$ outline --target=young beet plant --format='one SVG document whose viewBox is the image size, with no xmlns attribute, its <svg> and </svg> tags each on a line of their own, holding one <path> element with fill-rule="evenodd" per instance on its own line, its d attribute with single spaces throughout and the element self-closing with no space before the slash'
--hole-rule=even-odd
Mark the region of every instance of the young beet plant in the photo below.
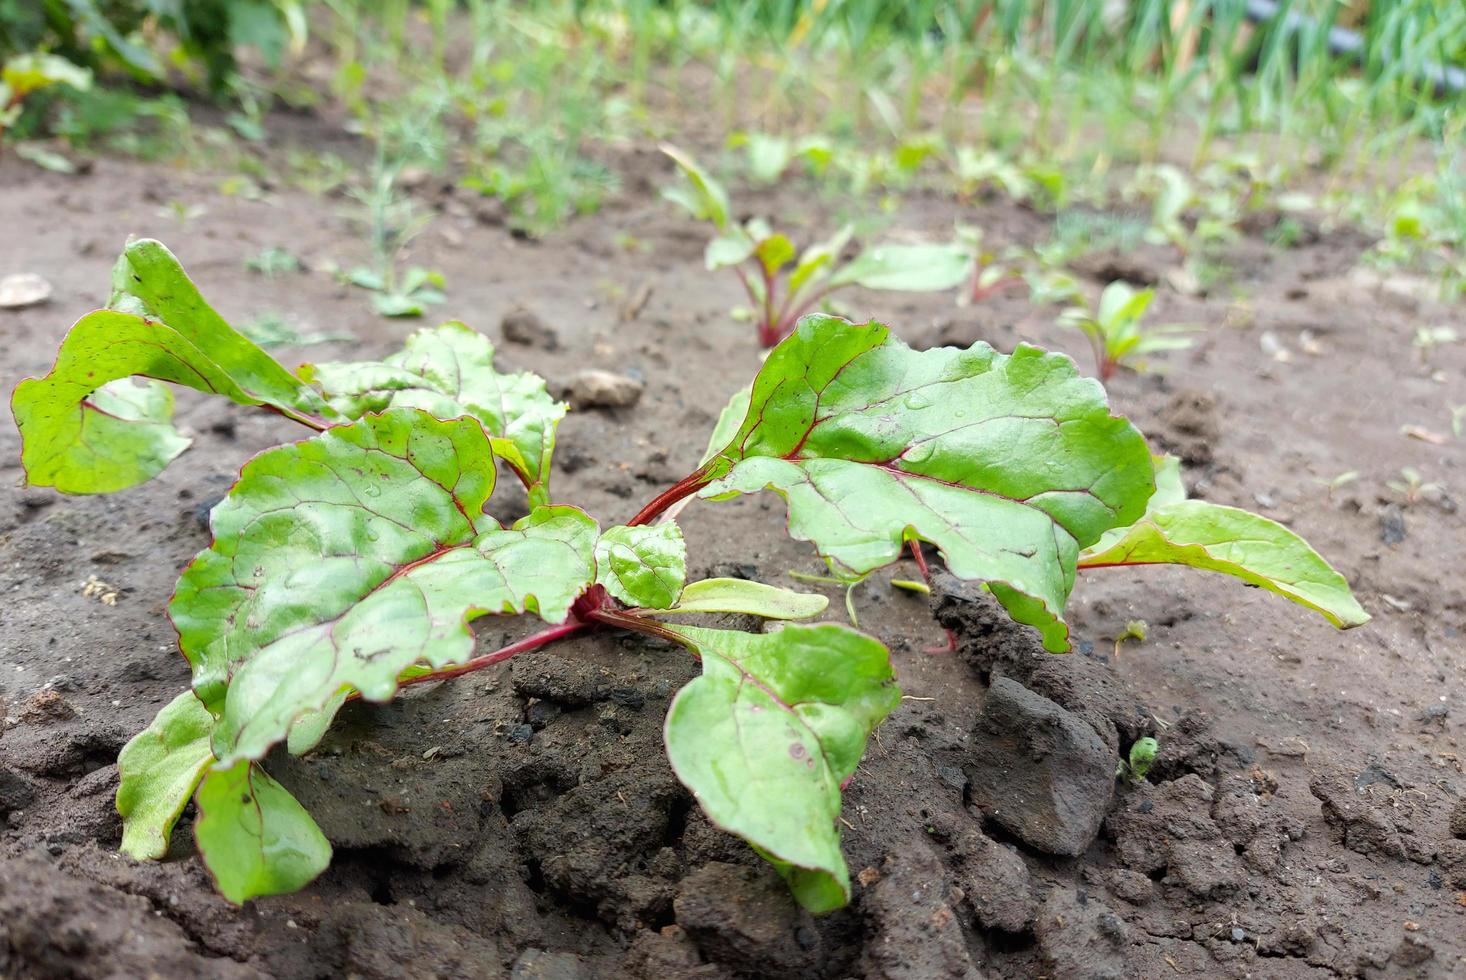
<svg viewBox="0 0 1466 980">
<path fill-rule="evenodd" d="M 665 190 L 663 195 L 699 219 L 713 223 L 717 233 L 704 251 L 707 269 L 733 268 L 748 296 L 750 316 L 756 324 L 760 346 L 770 349 L 790 334 L 798 320 L 835 291 L 855 284 L 869 289 L 918 292 L 954 289 L 974 275 L 974 253 L 967 243 L 921 244 L 885 244 L 864 250 L 847 262 L 841 256 L 854 235 L 854 226 L 846 225 L 825 241 L 812 244 L 800 252 L 788 237 L 775 231 L 760 217 L 741 224 L 734 219 L 726 190 L 686 153 L 666 145 L 661 150 L 679 165 L 688 182 Z"/>
<path fill-rule="evenodd" d="M 868 736 L 900 699 L 886 649 L 875 639 L 838 624 L 794 625 L 754 634 L 666 621 L 669 615 L 736 611 L 775 620 L 808 619 L 824 610 L 826 599 L 732 579 L 685 583 L 685 547 L 673 508 L 692 497 L 715 501 L 771 489 L 787 501 L 790 534 L 813 545 L 839 575 L 858 576 L 897 561 L 907 546 L 933 542 L 954 575 L 984 583 L 1017 621 L 1034 626 L 1052 652 L 1070 645 L 1063 610 L 1078 568 L 1174 562 L 1223 571 L 1318 610 L 1340 628 L 1367 621 L 1342 578 L 1297 536 L 1261 516 L 1184 497 L 1174 460 L 1153 460 L 1135 427 L 1110 413 L 1101 386 L 1077 376 L 1070 359 L 1024 345 L 1006 356 L 984 345 L 913 352 L 881 326 L 816 315 L 802 320 L 722 414 L 703 463 L 622 525 L 604 528 L 577 506 L 553 502 L 547 475 L 563 410 L 533 375 L 496 372 L 488 341 L 457 322 L 417 332 L 387 360 L 284 368 L 217 316 L 163 245 L 137 240 L 119 259 L 110 307 L 85 316 L 69 331 L 50 374 L 21 382 L 12 400 L 29 481 L 75 494 L 116 491 L 151 479 L 188 444 L 171 425 L 171 382 L 276 413 L 312 430 L 307 438 L 256 455 L 211 518 L 213 541 L 183 572 L 168 610 L 193 681 L 119 756 L 123 851 L 137 858 L 162 858 L 173 825 L 192 797 L 197 846 L 220 891 L 233 902 L 300 889 L 328 866 L 331 847 L 308 813 L 262 766 L 272 749 L 309 753 L 347 700 L 387 701 L 402 687 L 463 675 L 577 634 L 616 628 L 673 640 L 701 661 L 702 674 L 673 696 L 664 733 L 671 767 L 716 825 L 745 839 L 779 870 L 800 902 L 818 912 L 845 905 L 851 893 L 838 830 L 842 787 L 854 775 Z M 470 620 L 517 613 L 537 616 L 545 627 L 497 651 L 476 652 Z M 531 513 L 506 527 L 486 512 L 500 463 L 526 486 Z"/>
<path fill-rule="evenodd" d="M 1083 306 L 1072 306 L 1064 310 L 1058 321 L 1061 326 L 1080 330 L 1090 342 L 1100 380 L 1107 381 L 1122 367 L 1138 370 L 1145 369 L 1144 355 L 1166 351 L 1190 349 L 1195 341 L 1186 334 L 1196 331 L 1194 327 L 1182 324 L 1145 325 L 1142 321 L 1155 296 L 1155 289 L 1136 290 L 1124 281 L 1115 281 L 1105 287 L 1094 312 Z"/>
</svg>

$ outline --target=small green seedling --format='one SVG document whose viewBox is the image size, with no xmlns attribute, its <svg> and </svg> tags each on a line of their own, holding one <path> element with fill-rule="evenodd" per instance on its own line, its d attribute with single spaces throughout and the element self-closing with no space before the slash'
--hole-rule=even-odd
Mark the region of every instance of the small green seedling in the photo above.
<svg viewBox="0 0 1466 980">
<path fill-rule="evenodd" d="M 1147 639 L 1148 625 L 1144 620 L 1131 620 L 1126 623 L 1124 630 L 1114 638 L 1114 655 L 1118 658 L 1122 644 L 1127 640 L 1133 639 L 1138 643 L 1142 643 Z"/>
<path fill-rule="evenodd" d="M 1444 490 L 1443 484 L 1425 480 L 1421 472 L 1413 467 L 1406 466 L 1400 469 L 1398 478 L 1387 481 L 1386 486 L 1399 495 L 1403 504 L 1407 506 L 1412 506 L 1422 501 L 1441 494 Z"/>
<path fill-rule="evenodd" d="M 1134 784 L 1138 784 L 1144 782 L 1158 752 L 1158 741 L 1153 737 L 1145 736 L 1133 742 L 1128 754 L 1128 760 L 1122 761 L 1117 768 L 1116 776 Z"/>
<path fill-rule="evenodd" d="M 1428 363 L 1436 349 L 1441 346 L 1456 343 L 1461 340 L 1460 334 L 1454 327 L 1441 325 L 1418 327 L 1413 339 L 1413 345 L 1419 352 L 1419 356 L 1422 364 Z"/>
<path fill-rule="evenodd" d="M 391 266 L 381 269 L 355 267 L 345 273 L 346 280 L 351 284 L 373 292 L 372 305 L 375 312 L 384 317 L 418 317 L 424 315 L 427 305 L 444 303 L 446 297 L 443 292 L 446 282 L 444 275 L 438 271 L 413 265 L 401 271 Z"/>
<path fill-rule="evenodd" d="M 1081 331 L 1090 340 L 1100 381 L 1109 381 L 1120 367 L 1136 370 L 1145 369 L 1144 355 L 1190 348 L 1194 342 L 1188 334 L 1195 331 L 1195 327 L 1179 324 L 1145 325 L 1141 322 L 1155 295 L 1154 289 L 1137 290 L 1121 280 L 1109 284 L 1102 293 L 1097 307 L 1093 312 L 1082 306 L 1071 307 L 1061 314 L 1058 324 Z"/>
<path fill-rule="evenodd" d="M 937 244 L 885 244 L 867 248 L 848 261 L 841 258 L 855 233 L 849 224 L 827 239 L 799 251 L 790 238 L 774 231 L 767 221 L 757 218 L 741 224 L 733 218 L 727 191 L 683 151 L 664 145 L 661 150 L 681 168 L 687 183 L 664 190 L 664 196 L 700 219 L 711 222 L 718 232 L 705 249 L 707 269 L 733 268 L 747 294 L 761 347 L 772 348 L 791 332 L 796 322 L 838 289 L 856 285 L 871 289 L 921 292 L 954 289 L 971 276 L 973 257 L 969 248 L 961 242 Z"/>
<path fill-rule="evenodd" d="M 971 256 L 971 271 L 966 288 L 958 296 L 958 305 L 966 305 L 979 303 L 1006 288 L 1024 285 L 1024 278 L 1011 262 L 1018 257 L 1016 251 L 1010 250 L 1002 254 L 984 246 L 984 235 L 981 228 L 959 224 L 955 229 L 957 241 L 967 248 Z"/>
<path fill-rule="evenodd" d="M 371 254 L 371 265 L 354 267 L 341 273 L 343 281 L 373 292 L 372 303 L 374 311 L 383 317 L 417 317 L 425 314 L 427 305 L 444 303 L 445 278 L 441 272 L 417 266 L 401 267 L 402 254 L 408 243 L 427 226 L 427 220 L 415 214 L 411 200 L 397 196 L 396 184 L 400 167 L 389 163 L 379 156 L 367 188 L 351 192 L 366 210 L 366 228 Z"/>
<path fill-rule="evenodd" d="M 1158 245 L 1172 244 L 1184 251 L 1192 237 L 1183 220 L 1185 212 L 1197 199 L 1191 181 L 1183 171 L 1170 164 L 1140 166 L 1122 191 L 1126 199 L 1150 201 L 1151 208 L 1150 224 L 1144 234 L 1145 241 Z"/>
<path fill-rule="evenodd" d="M 240 332 L 262 348 L 312 346 L 326 343 L 352 341 L 356 339 L 351 333 L 302 330 L 279 313 L 267 311 L 240 325 Z"/>
<path fill-rule="evenodd" d="M 578 635 L 607 630 L 642 633 L 689 649 L 702 671 L 671 698 L 663 733 L 671 767 L 714 825 L 747 841 L 784 876 L 798 902 L 818 913 L 846 905 L 852 894 L 840 838 L 841 789 L 855 774 L 868 738 L 901 698 L 886 647 L 842 624 L 798 625 L 826 609 L 825 598 L 732 579 L 686 582 L 687 548 L 674 516 L 684 503 L 773 491 L 785 500 L 791 534 L 813 545 L 837 578 L 848 583 L 898 561 L 913 544 L 931 542 L 953 575 L 979 583 L 1056 653 L 1071 646 L 1064 610 L 1078 569 L 1167 562 L 1220 571 L 1314 609 L 1341 629 L 1368 621 L 1342 577 L 1293 532 L 1255 514 L 1185 497 L 1175 460 L 1153 458 L 1136 427 L 1111 413 L 1102 386 L 1077 374 L 1070 358 L 1025 345 L 1003 355 L 986 345 L 913 351 L 878 323 L 806 316 L 721 413 L 701 464 L 620 524 L 607 525 L 550 493 L 551 460 L 564 407 L 535 375 L 499 372 L 488 340 L 458 322 L 419 331 L 385 361 L 313 364 L 290 371 L 221 319 L 161 243 L 131 242 L 116 265 L 111 303 L 73 325 L 49 374 L 20 383 L 12 399 L 28 481 L 72 494 L 118 491 L 155 477 L 189 442 L 171 423 L 171 382 L 300 424 L 305 437 L 255 455 L 211 517 L 212 542 L 184 569 L 167 609 L 193 682 L 121 751 L 117 806 L 124 823 L 122 850 L 136 859 L 162 859 L 174 824 L 192 798 L 198 808 L 193 838 L 222 895 L 234 902 L 300 889 L 327 868 L 332 848 L 308 812 L 264 767 L 277 747 L 298 755 L 316 748 L 347 701 L 387 702 L 406 686 L 450 680 Z M 482 649 L 469 625 L 477 617 L 538 616 L 543 628 L 499 649 Z M 761 634 L 665 621 L 667 614 L 744 613 L 790 624 Z M 509 523 L 489 510 L 501 467 L 524 485 L 530 512 Z"/>
<path fill-rule="evenodd" d="M 299 257 L 288 249 L 276 246 L 268 246 L 261 249 L 260 252 L 246 260 L 246 268 L 261 275 L 268 280 L 273 280 L 286 275 L 300 273 L 305 269 Z"/>
<path fill-rule="evenodd" d="M 1325 487 L 1328 499 L 1332 500 L 1335 491 L 1358 480 L 1360 472 L 1356 470 L 1349 470 L 1341 473 L 1330 479 L 1314 478 L 1314 482 Z"/>
</svg>

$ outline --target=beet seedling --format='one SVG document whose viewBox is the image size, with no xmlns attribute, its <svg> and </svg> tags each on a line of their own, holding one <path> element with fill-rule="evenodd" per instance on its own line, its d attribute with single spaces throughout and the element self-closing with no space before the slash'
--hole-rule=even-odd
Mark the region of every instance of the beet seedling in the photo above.
<svg viewBox="0 0 1466 980">
<path fill-rule="evenodd" d="M 686 582 L 686 545 L 673 515 L 690 499 L 719 500 L 772 489 L 786 500 L 790 534 L 813 545 L 839 579 L 852 580 L 900 560 L 906 548 L 930 541 L 954 575 L 983 583 L 1017 621 L 1034 627 L 1052 652 L 1070 646 L 1063 611 L 1078 568 L 1171 562 L 1222 571 L 1316 609 L 1340 628 L 1368 620 L 1341 576 L 1294 534 L 1258 515 L 1185 498 L 1174 460 L 1153 460 L 1138 430 L 1110 412 L 1101 385 L 1077 375 L 1069 358 L 1024 345 L 1005 355 L 985 345 L 912 351 L 879 324 L 805 317 L 722 413 L 702 463 L 621 525 L 605 527 L 579 507 L 552 501 L 548 472 L 563 411 L 536 376 L 498 372 L 489 341 L 457 322 L 418 331 L 387 360 L 284 368 L 217 315 L 162 244 L 137 240 L 118 261 L 110 307 L 84 316 L 67 334 L 51 372 L 18 385 L 12 401 L 29 482 L 73 494 L 116 491 L 152 478 L 189 444 L 171 424 L 171 382 L 297 421 L 309 436 L 255 455 L 211 517 L 212 543 L 184 569 L 167 609 L 193 682 L 121 751 L 117 807 L 124 820 L 123 851 L 136 858 L 160 858 L 189 799 L 196 802 L 195 842 L 220 891 L 233 902 L 300 889 L 328 866 L 331 846 L 308 813 L 261 764 L 275 746 L 309 753 L 347 700 L 387 701 L 403 687 L 462 676 L 575 635 L 613 628 L 646 634 L 686 646 L 703 670 L 671 699 L 664 732 L 669 764 L 715 825 L 746 840 L 777 869 L 806 908 L 829 911 L 852 897 L 840 840 L 841 787 L 854 775 L 869 735 L 901 698 L 886 649 L 877 640 L 839 624 L 791 625 L 763 634 L 670 623 L 665 616 L 734 611 L 776 620 L 805 620 L 825 610 L 827 599 L 734 579 Z M 479 651 L 469 623 L 481 617 L 530 614 L 546 625 L 499 650 Z M 500 463 L 527 487 L 531 511 L 507 526 L 488 513 Z"/>
<path fill-rule="evenodd" d="M 681 168 L 687 184 L 668 188 L 663 195 L 689 212 L 693 217 L 711 222 L 718 233 L 706 246 L 705 262 L 707 269 L 734 268 L 747 295 L 761 347 L 772 348 L 791 332 L 796 322 L 835 291 L 853 285 L 879 290 L 922 292 L 955 289 L 973 275 L 973 253 L 964 242 L 933 244 L 884 244 L 865 249 L 847 262 L 841 257 L 854 235 L 854 226 L 846 225 L 826 240 L 812 244 L 800 252 L 788 237 L 774 231 L 768 222 L 758 217 L 741 224 L 734 219 L 726 190 L 686 153 L 665 144 L 661 150 Z"/>
<path fill-rule="evenodd" d="M 1100 380 L 1109 381 L 1120 367 L 1143 370 L 1145 355 L 1157 352 L 1188 349 L 1195 343 L 1187 334 L 1195 331 L 1194 327 L 1178 324 L 1144 325 L 1142 320 L 1154 298 L 1154 289 L 1136 290 L 1124 281 L 1111 282 L 1103 291 L 1094 312 L 1083 306 L 1069 307 L 1060 316 L 1059 325 L 1080 330 L 1090 342 Z"/>
</svg>

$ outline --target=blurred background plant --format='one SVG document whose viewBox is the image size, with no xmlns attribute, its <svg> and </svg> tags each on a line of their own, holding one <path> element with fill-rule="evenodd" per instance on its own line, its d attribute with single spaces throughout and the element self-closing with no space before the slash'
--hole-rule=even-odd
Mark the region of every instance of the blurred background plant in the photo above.
<svg viewBox="0 0 1466 980">
<path fill-rule="evenodd" d="M 495 201 L 509 223 L 530 236 L 547 234 L 615 197 L 628 173 L 622 159 L 666 137 L 697 150 L 718 177 L 757 186 L 799 181 L 851 212 L 893 208 L 906 193 L 937 190 L 974 203 L 999 195 L 1056 218 L 1054 241 L 1036 263 L 1054 281 L 1063 263 L 1113 244 L 1113 222 L 1070 220 L 1075 214 L 1144 222 L 1140 240 L 1172 247 L 1200 274 L 1217 267 L 1211 255 L 1256 214 L 1280 213 L 1270 232 L 1282 248 L 1299 237 L 1304 212 L 1360 224 L 1379 236 L 1369 261 L 1436 276 L 1447 298 L 1466 292 L 1466 219 L 1462 154 L 1466 73 L 1466 4 L 1442 0 L 488 0 L 0 0 L 0 62 L 44 55 L 91 73 L 7 99 L 7 142 L 60 141 L 27 152 L 64 170 L 70 153 L 196 154 L 260 180 L 270 176 L 316 189 L 382 195 L 382 173 L 307 147 L 289 147 L 283 173 L 263 174 L 260 152 L 277 108 L 341 114 L 392 175 L 385 185 L 400 197 L 404 176 L 422 172 Z M 994 282 L 1035 275 L 1006 261 Z M 412 146 L 377 148 L 412 128 Z"/>
</svg>

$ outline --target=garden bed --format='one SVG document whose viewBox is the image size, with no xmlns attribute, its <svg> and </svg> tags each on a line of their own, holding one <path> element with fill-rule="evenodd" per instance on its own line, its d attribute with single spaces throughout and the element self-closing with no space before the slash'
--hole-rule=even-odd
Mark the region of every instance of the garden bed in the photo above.
<svg viewBox="0 0 1466 980">
<path fill-rule="evenodd" d="M 1257 510 L 1298 530 L 1346 575 L 1374 621 L 1344 634 L 1271 594 L 1178 569 L 1085 572 L 1070 609 L 1078 651 L 1051 659 L 972 591 L 939 575 L 931 602 L 891 588 L 884 572 L 854 592 L 861 627 L 889 645 L 905 699 L 874 737 L 844 800 L 845 850 L 857 884 L 851 908 L 814 919 L 743 842 L 714 830 L 673 775 L 660 747 L 666 700 L 696 669 L 684 650 L 636 637 L 588 636 L 450 683 L 417 686 L 387 706 L 351 704 L 314 754 L 272 761 L 272 772 L 302 800 L 335 846 L 333 866 L 304 892 L 233 907 L 215 893 L 181 823 L 168 861 L 138 864 L 117 854 L 116 753 L 189 678 L 163 611 L 179 568 L 208 543 L 207 515 L 251 454 L 290 437 L 275 418 L 180 394 L 179 420 L 196 444 L 155 481 L 108 497 L 67 497 L 22 485 L 15 428 L 0 430 L 8 473 L 0 500 L 0 672 L 0 973 L 9 976 L 889 977 L 1449 976 L 1466 961 L 1466 841 L 1461 840 L 1461 677 L 1466 587 L 1456 570 L 1466 533 L 1452 498 L 1466 456 L 1451 435 L 1449 403 L 1462 397 L 1466 347 L 1443 344 L 1422 361 L 1410 344 L 1417 328 L 1460 316 L 1421 298 L 1414 281 L 1357 272 L 1361 239 L 1344 231 L 1308 235 L 1292 250 L 1265 244 L 1262 229 L 1227 253 L 1232 275 L 1205 297 L 1162 291 L 1157 317 L 1206 325 L 1195 349 L 1167 356 L 1164 373 L 1117 376 L 1109 395 L 1160 448 L 1181 455 L 1193 495 Z M 587 365 L 629 375 L 646 385 L 634 407 L 573 411 L 560 428 L 558 494 L 615 523 L 693 467 L 719 409 L 760 363 L 750 327 L 728 319 L 738 284 L 702 270 L 703 233 L 656 198 L 670 166 L 647 151 L 617 159 L 627 189 L 610 208 L 537 242 L 510 234 L 473 194 L 416 188 L 441 214 L 414 251 L 450 282 L 443 311 L 489 333 L 505 366 L 534 370 L 557 387 Z M 269 309 L 360 339 L 281 356 L 286 363 L 390 353 L 408 328 L 370 315 L 362 294 L 316 273 L 269 281 L 242 273 L 243 258 L 284 244 L 314 267 L 356 259 L 338 203 L 280 190 L 257 202 L 222 196 L 207 176 L 105 159 L 79 178 L 46 174 L 0 159 L 0 271 L 36 271 L 56 286 L 49 305 L 0 314 L 7 345 L 4 388 L 47 369 L 66 326 L 103 302 L 110 262 L 129 233 L 163 238 L 225 315 L 236 321 Z M 1021 757 L 1071 723 L 1106 752 L 1153 732 L 1161 746 L 1147 783 L 1116 782 L 1099 838 L 1074 859 L 1045 854 L 1010 828 L 980 771 L 1001 741 Z M 1002 292 L 980 306 L 953 307 L 950 295 L 848 294 L 850 314 L 881 319 L 913 346 L 1030 341 L 1083 353 L 1047 310 Z M 765 495 L 683 513 L 694 579 L 711 573 L 791 585 L 787 571 L 821 572 L 813 552 L 781 534 L 779 499 Z M 959 216 L 1000 244 L 1040 239 L 1051 220 L 1007 202 L 966 206 L 913 194 L 897 214 L 896 229 L 941 236 Z M 1094 281 L 1164 282 L 1175 257 L 1160 250 L 1090 259 Z M 742 198 L 794 230 L 829 226 L 818 202 L 791 188 Z M 1387 485 L 1408 465 L 1447 489 L 1412 502 Z M 499 323 L 521 305 L 550 331 L 513 330 L 522 342 L 502 342 Z M 1019 725 L 996 734 L 993 686 Z M 1149 624 L 1145 642 L 1114 643 L 1131 619 Z M 488 618 L 477 631 L 486 650 L 508 637 Z M 171 201 L 204 205 L 204 216 L 182 220 Z M 506 487 L 496 514 L 524 506 Z"/>
</svg>

